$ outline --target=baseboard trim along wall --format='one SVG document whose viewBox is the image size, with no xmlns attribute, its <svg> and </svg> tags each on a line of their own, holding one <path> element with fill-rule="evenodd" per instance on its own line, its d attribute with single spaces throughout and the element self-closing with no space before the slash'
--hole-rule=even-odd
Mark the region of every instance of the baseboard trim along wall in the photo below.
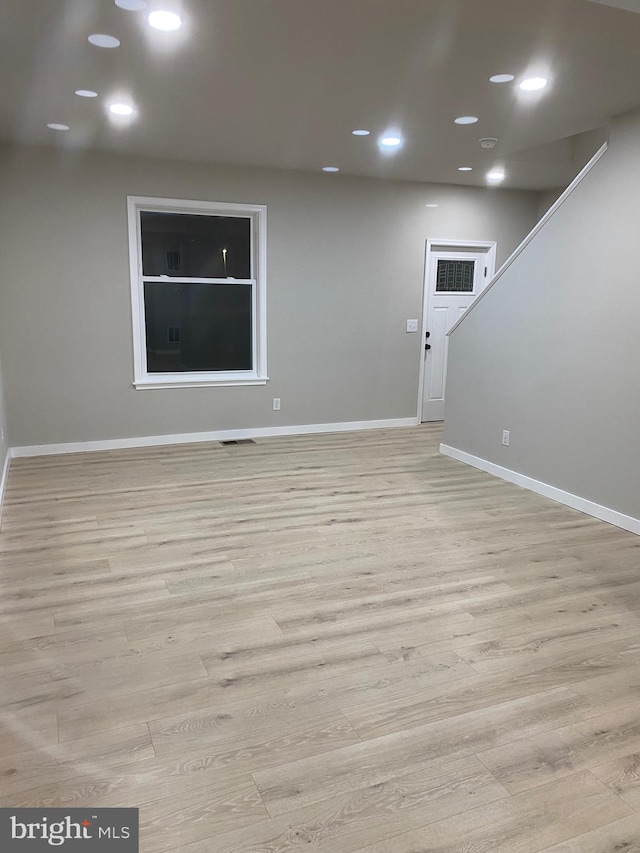
<svg viewBox="0 0 640 853">
<path fill-rule="evenodd" d="M 405 418 L 319 424 L 312 424 L 225 430 L 182 434 L 162 435 L 58 444 L 13 447 L 10 451 L 11 458 L 30 457 L 49 455 L 87 452 L 168 445 L 297 435 L 417 426 L 418 422 L 417 417 Z"/>
<path fill-rule="evenodd" d="M 442 454 L 481 470 L 577 510 L 640 536 L 640 519 L 629 516 L 558 488 L 539 481 L 486 460 L 472 455 L 442 443 L 439 450 Z"/>
<path fill-rule="evenodd" d="M 2 509 L 8 474 L 11 456 L 11 451 L 9 450 L 6 455 L 1 475 L 0 476 L 0 528 L 2 521 Z"/>
</svg>

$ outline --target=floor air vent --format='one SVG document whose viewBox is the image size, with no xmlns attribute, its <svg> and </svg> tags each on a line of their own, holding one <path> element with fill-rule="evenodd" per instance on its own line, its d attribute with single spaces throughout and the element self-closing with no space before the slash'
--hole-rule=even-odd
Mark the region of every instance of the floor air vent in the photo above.
<svg viewBox="0 0 640 853">
<path fill-rule="evenodd" d="M 220 444 L 224 446 L 234 445 L 238 445 L 255 444 L 255 441 L 251 439 L 241 439 L 237 440 L 231 440 L 221 441 Z"/>
</svg>

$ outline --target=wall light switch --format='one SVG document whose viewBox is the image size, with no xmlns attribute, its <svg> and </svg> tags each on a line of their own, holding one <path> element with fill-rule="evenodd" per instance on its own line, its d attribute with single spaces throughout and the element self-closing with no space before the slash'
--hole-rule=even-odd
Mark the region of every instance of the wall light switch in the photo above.
<svg viewBox="0 0 640 853">
<path fill-rule="evenodd" d="M 273 398 L 273 410 L 278 412 L 281 408 L 281 402 L 280 398 Z"/>
<path fill-rule="evenodd" d="M 408 319 L 406 322 L 406 333 L 414 333 L 418 331 L 418 319 Z"/>
</svg>

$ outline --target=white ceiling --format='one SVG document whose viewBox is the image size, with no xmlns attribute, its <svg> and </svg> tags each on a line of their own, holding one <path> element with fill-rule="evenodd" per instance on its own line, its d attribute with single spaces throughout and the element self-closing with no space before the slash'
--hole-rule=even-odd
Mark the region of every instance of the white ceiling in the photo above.
<svg viewBox="0 0 640 853">
<path fill-rule="evenodd" d="M 632 0 L 279 0 L 148 0 L 148 8 L 180 8 L 186 23 L 177 34 L 160 34 L 147 27 L 144 13 L 123 11 L 110 0 L 0 0 L 0 139 L 81 149 L 94 148 L 174 158 L 311 170 L 337 164 L 343 173 L 468 185 L 484 184 L 486 171 L 495 165 L 506 166 L 508 187 L 543 189 L 566 184 L 577 170 L 572 137 L 607 124 L 611 116 L 640 107 L 640 16 L 615 6 L 640 6 Z M 504 72 L 550 76 L 551 85 L 541 93 L 521 93 L 514 84 L 491 84 L 488 76 Z M 133 99 L 139 111 L 135 120 L 111 121 L 104 109 L 109 97 L 118 93 Z M 407 141 L 393 156 L 380 155 L 377 136 L 389 129 L 399 129 Z M 110 51 L 90 46 L 86 37 L 95 32 L 116 35 L 121 47 Z M 483 151 L 477 141 L 484 136 L 499 137 L 497 149 Z M 96 89 L 101 97 L 89 101 L 73 94 L 77 88 Z M 477 125 L 455 126 L 456 115 L 479 115 Z M 67 123 L 72 130 L 59 134 L 46 128 L 48 122 Z M 373 131 L 369 138 L 353 138 L 351 130 L 362 127 Z M 474 172 L 458 173 L 459 165 L 472 165 Z"/>
</svg>

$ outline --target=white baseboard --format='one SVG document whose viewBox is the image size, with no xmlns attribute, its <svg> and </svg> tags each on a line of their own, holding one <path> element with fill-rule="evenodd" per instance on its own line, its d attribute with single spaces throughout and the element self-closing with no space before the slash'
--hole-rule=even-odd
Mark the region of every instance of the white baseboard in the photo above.
<svg viewBox="0 0 640 853">
<path fill-rule="evenodd" d="M 640 535 L 640 519 L 629 516 L 558 488 L 539 481 L 486 460 L 441 443 L 440 452 L 445 455 L 527 489 L 589 515 L 633 533 Z"/>
<path fill-rule="evenodd" d="M 5 491 L 11 456 L 11 452 L 8 451 L 5 458 L 1 474 L 0 475 L 0 528 L 2 521 L 2 510 Z"/>
<path fill-rule="evenodd" d="M 151 436 L 57 444 L 13 447 L 10 452 L 12 458 L 111 450 L 179 444 L 233 440 L 323 433 L 416 426 L 419 421 L 415 418 L 406 418 L 348 422 L 237 429 L 181 434 Z"/>
</svg>

